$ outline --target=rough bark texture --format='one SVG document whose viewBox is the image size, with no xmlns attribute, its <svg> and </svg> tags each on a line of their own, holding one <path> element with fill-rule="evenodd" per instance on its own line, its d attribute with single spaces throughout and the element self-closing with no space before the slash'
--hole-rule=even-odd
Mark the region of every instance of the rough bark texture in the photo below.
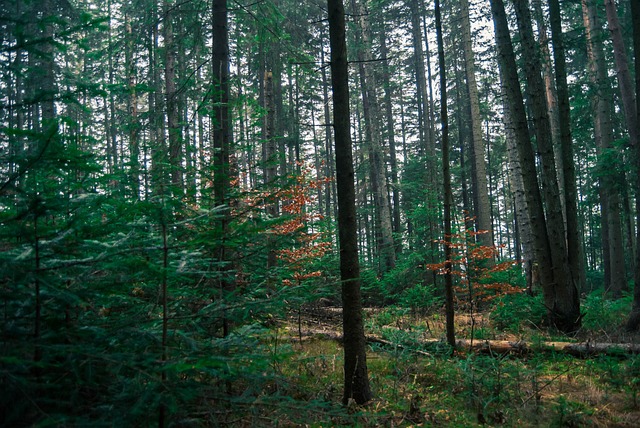
<svg viewBox="0 0 640 428">
<path fill-rule="evenodd" d="M 487 186 L 487 178 L 485 162 L 485 148 L 482 132 L 482 120 L 480 114 L 479 98 L 475 73 L 475 63 L 471 37 L 471 30 L 469 14 L 469 0 L 460 0 L 461 12 L 461 22 L 464 63 L 470 107 L 470 116 L 472 135 L 474 171 L 473 183 L 476 203 L 475 210 L 477 229 L 488 232 L 477 236 L 481 245 L 490 246 L 494 245 L 489 197 Z"/>
<path fill-rule="evenodd" d="M 598 33 L 602 31 L 598 23 L 598 15 L 595 0 L 582 0 L 583 18 L 585 24 L 589 62 L 590 78 L 595 90 L 595 95 L 592 99 L 592 107 L 594 111 L 594 130 L 598 157 L 601 159 L 609 153 L 613 140 L 612 108 L 613 100 L 602 43 L 602 38 Z M 624 287 L 625 279 L 624 254 L 620 214 L 619 193 L 615 185 L 614 172 L 607 169 L 600 179 L 600 195 L 602 210 L 602 227 L 605 280 L 605 288 L 615 296 L 619 296 Z"/>
<path fill-rule="evenodd" d="M 561 160 L 555 162 L 562 168 L 558 171 L 562 205 L 564 209 L 564 218 L 566 222 L 567 253 L 571 278 L 579 291 L 585 286 L 586 276 L 584 264 L 582 244 L 579 230 L 578 209 L 577 204 L 578 196 L 571 126 L 569 95 L 567 80 L 566 61 L 559 0 L 549 0 L 550 19 L 555 67 L 555 82 L 557 90 L 558 103 L 559 139 Z"/>
<path fill-rule="evenodd" d="M 360 286 L 360 270 L 358 254 L 354 175 L 350 129 L 350 118 L 347 53 L 346 46 L 344 9 L 342 0 L 327 0 L 328 8 L 331 55 L 331 76 L 333 92 L 333 124 L 334 128 L 338 201 L 338 220 L 340 255 L 340 266 L 342 285 L 344 350 L 344 390 L 343 401 L 346 405 L 352 399 L 357 403 L 364 403 L 373 398 L 368 377 L 366 358 L 366 343 L 364 332 Z"/>
<path fill-rule="evenodd" d="M 363 106 L 363 112 L 365 123 L 366 148 L 368 153 L 370 173 L 376 219 L 376 241 L 380 259 L 379 272 L 384 273 L 394 268 L 396 261 L 392 230 L 391 215 L 389 204 L 385 162 L 381 139 L 381 131 L 379 125 L 381 117 L 376 89 L 377 85 L 375 76 L 370 66 L 364 64 L 371 61 L 371 33 L 368 21 L 366 8 L 360 3 L 355 0 L 351 0 L 352 7 L 357 13 L 359 30 L 356 35 L 356 39 L 360 47 L 357 51 Z"/>
<path fill-rule="evenodd" d="M 526 204 L 525 187 L 519 161 L 516 140 L 510 112 L 509 103 L 504 102 L 504 119 L 507 149 L 507 153 L 509 165 L 509 178 L 510 186 L 513 192 L 513 201 L 517 232 L 522 250 L 522 261 L 524 266 L 527 279 L 527 288 L 531 294 L 534 286 L 540 285 L 534 279 L 534 268 L 537 264 L 535 258 L 534 243 L 531 224 Z M 503 85 L 503 98 L 506 98 Z"/>
<path fill-rule="evenodd" d="M 537 146 L 541 161 L 542 171 L 542 194 L 545 208 L 548 249 L 551 260 L 553 283 L 546 285 L 545 300 L 548 308 L 555 308 L 554 312 L 562 319 L 559 328 L 578 328 L 571 325 L 570 318 L 575 317 L 579 323 L 579 310 L 574 314 L 579 305 L 579 294 L 569 269 L 565 230 L 559 191 L 551 134 L 550 124 L 546 102 L 544 95 L 544 86 L 541 75 L 541 67 L 534 38 L 528 0 L 521 0 L 514 3 L 525 61 L 524 67 L 536 136 Z M 553 313 L 552 318 L 557 316 Z"/>
<path fill-rule="evenodd" d="M 506 14 L 502 0 L 491 0 L 491 4 L 501 76 L 510 109 L 513 127 L 518 149 L 518 159 L 522 170 L 526 201 L 533 232 L 536 256 L 539 264 L 540 278 L 550 323 L 562 331 L 573 332 L 579 328 L 581 318 L 577 291 L 572 283 L 558 280 L 555 275 L 566 267 L 555 266 L 551 251 L 551 244 L 547 230 L 542 200 L 538 186 L 534 154 L 528 132 L 528 125 L 517 70 Z M 559 279 L 567 275 L 563 270 Z"/>
<path fill-rule="evenodd" d="M 445 299 L 446 333 L 447 341 L 449 345 L 455 348 L 454 306 L 453 281 L 451 270 L 452 260 L 451 262 L 452 250 L 451 246 L 452 226 L 451 216 L 452 198 L 452 192 L 449 159 L 449 145 L 446 76 L 444 45 L 442 31 L 442 24 L 440 4 L 440 0 L 435 0 L 435 10 L 436 32 L 438 50 L 439 70 L 441 92 L 441 104 L 442 148 L 443 185 L 444 189 L 444 247 L 445 259 Z"/>
<path fill-rule="evenodd" d="M 558 96 L 554 79 L 553 65 L 549 45 L 550 41 L 549 39 L 547 25 L 542 8 L 542 0 L 532 0 L 533 13 L 538 31 L 538 44 L 540 48 L 541 62 L 547 102 L 549 118 L 551 126 L 552 138 L 558 176 L 558 183 L 561 195 L 564 193 L 564 177 L 563 173 L 560 140 L 560 129 L 558 105 Z M 561 201 L 564 209 L 564 200 Z"/>
</svg>

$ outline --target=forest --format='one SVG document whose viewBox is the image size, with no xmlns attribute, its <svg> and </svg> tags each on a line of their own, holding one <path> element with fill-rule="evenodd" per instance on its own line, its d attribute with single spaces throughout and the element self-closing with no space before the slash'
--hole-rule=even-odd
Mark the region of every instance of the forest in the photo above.
<svg viewBox="0 0 640 428">
<path fill-rule="evenodd" d="M 640 427 L 640 0 L 102 0 L 1 0 L 0 13 L 0 427 L 248 427 L 401 426 Z"/>
</svg>

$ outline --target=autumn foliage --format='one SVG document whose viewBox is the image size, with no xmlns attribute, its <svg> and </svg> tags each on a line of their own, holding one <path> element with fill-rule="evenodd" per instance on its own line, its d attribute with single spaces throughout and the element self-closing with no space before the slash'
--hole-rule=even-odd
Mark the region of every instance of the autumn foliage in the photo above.
<svg viewBox="0 0 640 428">
<path fill-rule="evenodd" d="M 331 248 L 331 242 L 324 240 L 321 232 L 313 231 L 312 225 L 323 218 L 321 214 L 308 212 L 307 207 L 313 202 L 314 198 L 311 193 L 327 182 L 328 178 L 322 179 L 310 179 L 311 169 L 300 163 L 299 165 L 302 169 L 300 173 L 289 177 L 292 184 L 277 192 L 277 198 L 283 201 L 282 211 L 289 216 L 284 222 L 274 226 L 273 233 L 282 236 L 289 235 L 294 237 L 295 244 L 290 248 L 284 248 L 277 250 L 277 258 L 283 262 L 292 273 L 290 277 L 283 280 L 284 285 L 300 284 L 307 279 L 319 277 L 323 274 L 318 270 L 310 270 L 312 262 L 324 256 Z"/>
<path fill-rule="evenodd" d="M 451 250 L 451 260 L 426 265 L 428 269 L 432 270 L 441 275 L 447 274 L 447 266 L 451 266 L 450 273 L 455 279 L 455 291 L 458 296 L 465 295 L 464 300 L 475 302 L 486 302 L 503 295 L 522 292 L 524 290 L 503 280 L 504 276 L 499 274 L 507 271 L 518 262 L 510 260 L 495 263 L 494 260 L 498 252 L 498 247 L 481 245 L 477 243 L 476 236 L 488 231 L 475 231 L 469 228 L 462 228 L 462 231 L 451 235 L 450 239 L 436 240 L 441 245 L 447 245 Z M 474 219 L 465 218 L 467 223 Z"/>
</svg>

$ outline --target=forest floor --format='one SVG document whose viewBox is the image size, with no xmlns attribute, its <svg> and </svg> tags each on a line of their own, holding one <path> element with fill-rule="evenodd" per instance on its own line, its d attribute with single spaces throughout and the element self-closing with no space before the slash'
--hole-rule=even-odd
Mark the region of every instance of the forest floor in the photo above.
<svg viewBox="0 0 640 428">
<path fill-rule="evenodd" d="M 272 393 L 293 401 L 262 407 L 261 411 L 241 419 L 241 426 L 421 426 L 618 427 L 640 427 L 640 356 L 624 352 L 578 357 L 561 352 L 540 352 L 489 354 L 460 348 L 453 353 L 444 343 L 444 315 L 438 312 L 422 315 L 395 308 L 370 308 L 365 310 L 365 330 L 369 339 L 368 368 L 375 399 L 363 406 L 340 407 L 342 384 L 341 309 L 334 307 L 310 306 L 294 312 L 275 329 L 267 341 L 274 357 L 273 368 L 283 377 L 272 385 Z M 591 342 L 640 343 L 640 335 L 625 333 L 618 323 L 584 330 L 571 338 L 531 325 L 514 329 L 497 328 L 489 312 L 456 315 L 456 336 L 477 341 L 494 340 L 541 342 Z"/>
</svg>

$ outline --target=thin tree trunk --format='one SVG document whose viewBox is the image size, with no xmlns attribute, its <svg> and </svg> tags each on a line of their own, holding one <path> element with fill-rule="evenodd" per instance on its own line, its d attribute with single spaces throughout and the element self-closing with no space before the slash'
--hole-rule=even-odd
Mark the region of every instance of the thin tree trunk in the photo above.
<svg viewBox="0 0 640 428">
<path fill-rule="evenodd" d="M 264 174 L 264 183 L 271 195 L 266 202 L 265 212 L 271 219 L 276 218 L 279 214 L 279 204 L 278 200 L 275 196 L 275 181 L 277 177 L 278 169 L 278 152 L 275 131 L 275 119 L 276 113 L 275 109 L 273 75 L 271 71 L 266 71 L 264 75 L 264 106 L 266 114 L 265 118 L 263 150 Z M 272 237 L 268 238 L 268 245 L 267 268 L 271 268 L 277 265 L 277 255 L 274 248 L 274 243 Z"/>
<path fill-rule="evenodd" d="M 324 128 L 325 142 L 326 161 L 325 168 L 325 175 L 331 179 L 326 183 L 325 196 L 325 210 L 328 221 L 332 218 L 337 218 L 336 190 L 335 175 L 335 165 L 333 153 L 333 143 L 332 134 L 330 129 L 331 125 L 331 117 L 329 96 L 328 92 L 329 84 L 326 71 L 325 62 L 324 45 L 321 49 L 322 80 Z M 321 34 L 324 38 L 322 31 Z"/>
<path fill-rule="evenodd" d="M 212 23 L 213 33 L 212 56 L 212 83 L 214 87 L 212 105 L 213 170 L 214 174 L 213 181 L 214 202 L 217 207 L 227 207 L 216 225 L 220 238 L 220 242 L 215 250 L 217 259 L 223 263 L 233 260 L 231 252 L 223 239 L 227 232 L 230 200 L 229 196 L 230 180 L 231 125 L 229 99 L 230 95 L 229 76 L 228 14 L 226 0 L 212 0 Z M 229 275 L 230 265 L 226 265 L 218 274 L 219 287 L 221 292 L 230 291 L 234 285 Z M 230 332 L 230 322 L 223 314 L 223 336 L 227 336 Z"/>
<path fill-rule="evenodd" d="M 527 289 L 531 294 L 534 288 L 540 284 L 537 282 L 538 276 L 536 272 L 538 263 L 535 260 L 535 247 L 531 223 L 527 206 L 524 181 L 517 150 L 517 144 L 510 110 L 508 102 L 504 102 L 504 119 L 505 133 L 507 148 L 507 154 L 509 166 L 509 174 L 510 186 L 513 190 L 513 196 L 514 214 L 517 234 L 516 245 L 521 245 L 522 251 L 522 262 L 524 266 L 527 280 Z M 507 98 L 503 87 L 503 99 Z"/>
<path fill-rule="evenodd" d="M 462 41 L 464 56 L 464 63 L 470 107 L 471 132 L 473 148 L 474 176 L 472 181 L 477 202 L 475 208 L 476 222 L 478 231 L 487 231 L 479 236 L 479 241 L 482 246 L 493 247 L 494 241 L 491 219 L 491 210 L 487 185 L 487 176 L 485 164 L 485 148 L 482 136 L 482 121 L 480 113 L 478 90 L 475 75 L 475 63 L 471 37 L 471 30 L 469 14 L 469 0 L 460 0 L 461 16 Z M 493 258 L 486 260 L 493 263 Z"/>
<path fill-rule="evenodd" d="M 558 107 L 558 96 L 553 71 L 553 65 L 551 57 L 551 52 L 549 48 L 549 39 L 547 27 L 542 9 L 542 0 L 532 0 L 533 13 L 538 29 L 538 42 L 540 49 L 542 68 L 545 87 L 545 91 L 551 128 L 554 153 L 556 164 L 556 168 L 558 175 L 558 183 L 561 195 L 564 195 L 564 178 L 562 164 L 562 156 L 560 142 L 560 123 Z M 563 212 L 564 214 L 564 198 L 562 198 Z"/>
<path fill-rule="evenodd" d="M 327 0 L 328 8 L 331 54 L 331 71 L 333 94 L 333 123 L 335 135 L 335 146 L 338 201 L 338 220 L 340 255 L 340 266 L 342 285 L 344 355 L 344 388 L 343 403 L 347 405 L 351 399 L 360 404 L 369 401 L 372 397 L 368 376 L 360 286 L 360 271 L 357 241 L 354 177 L 351 137 L 349 132 L 350 124 L 347 52 L 346 44 L 344 6 L 341 0 Z"/>
<path fill-rule="evenodd" d="M 595 88 L 595 96 L 592 100 L 594 112 L 594 128 L 599 160 L 608 154 L 614 138 L 612 119 L 613 115 L 613 100 L 601 38 L 598 33 L 602 31 L 598 23 L 598 17 L 595 0 L 582 0 L 583 18 L 585 24 L 591 81 Z M 614 296 L 620 296 L 626 280 L 624 261 L 624 250 L 621 233 L 621 226 L 619 196 L 614 177 L 615 171 L 609 171 L 600 178 L 600 195 L 602 210 L 602 222 L 603 252 L 606 290 Z"/>
<path fill-rule="evenodd" d="M 452 258 L 452 244 L 451 240 L 452 232 L 451 209 L 453 201 L 449 160 L 449 144 L 447 98 L 447 89 L 445 59 L 440 4 L 440 0 L 435 0 L 435 10 L 436 34 L 438 50 L 441 102 L 442 150 L 443 183 L 444 191 L 444 243 L 445 265 L 445 295 L 446 335 L 448 344 L 455 349 L 456 345 L 455 335 L 454 314 L 454 296 L 453 291 Z"/>
<path fill-rule="evenodd" d="M 379 128 L 380 113 L 378 99 L 376 92 L 377 83 L 370 66 L 365 66 L 365 62 L 370 62 L 371 34 L 368 22 L 365 18 L 367 13 L 366 8 L 355 0 L 351 0 L 352 8 L 357 11 L 359 30 L 356 35 L 356 39 L 362 47 L 357 50 L 361 86 L 363 111 L 365 126 L 366 145 L 369 159 L 370 172 L 376 219 L 377 245 L 381 262 L 379 269 L 380 273 L 386 273 L 395 267 L 396 258 L 392 232 L 391 215 L 389 206 L 385 164 L 381 141 L 381 132 Z"/>
<path fill-rule="evenodd" d="M 402 249 L 402 238 L 401 240 L 402 229 L 400 209 L 400 197 L 398 171 L 398 166 L 396 150 L 394 119 L 392 108 L 392 102 L 390 76 L 388 56 L 388 51 L 386 41 L 386 30 L 384 22 L 381 27 L 382 29 L 380 36 L 381 45 L 380 46 L 383 63 L 383 84 L 385 97 L 385 101 L 387 125 L 387 135 L 389 148 L 391 175 L 391 186 L 393 206 L 392 214 L 393 224 L 393 231 L 396 237 L 395 242 L 396 253 L 399 254 Z"/>
<path fill-rule="evenodd" d="M 430 162 L 434 161 L 433 157 L 435 154 L 434 143 L 431 139 L 429 129 L 430 125 L 429 120 L 430 115 L 428 89 L 425 77 L 425 68 L 424 64 L 425 58 L 423 47 L 423 38 L 420 23 L 421 2 L 418 0 L 410 0 L 407 5 L 411 12 L 411 26 L 413 38 L 415 68 L 417 96 L 419 101 L 418 106 L 418 122 L 420 137 L 420 149 L 428 158 Z"/>
<path fill-rule="evenodd" d="M 132 32 L 132 28 L 129 15 L 125 14 L 125 31 L 126 35 L 125 54 L 125 64 L 127 72 L 128 98 L 128 110 L 129 114 L 128 119 L 130 162 L 130 171 L 132 191 L 134 199 L 140 198 L 140 184 L 139 143 L 138 132 L 139 130 L 137 104 L 136 85 L 136 65 L 133 59 L 134 41 Z"/>
<path fill-rule="evenodd" d="M 571 124 L 569 94 L 567 82 L 566 62 L 559 0 L 549 0 L 550 19 L 555 67 L 555 81 L 557 90 L 561 156 L 561 162 L 555 162 L 563 167 L 559 172 L 561 196 L 565 213 L 568 260 L 572 280 L 580 291 L 584 286 L 586 281 L 583 254 L 583 248 L 580 236 L 577 201 L 578 196 L 573 145 L 571 131 Z"/>
<path fill-rule="evenodd" d="M 173 29 L 173 15 L 172 11 L 174 7 L 166 0 L 164 2 L 164 14 L 163 27 L 165 66 L 165 90 L 167 118 L 167 123 L 169 147 L 169 160 L 172 191 L 173 195 L 180 198 L 183 196 L 182 162 L 182 149 L 181 134 L 179 125 L 178 96 L 176 89 L 176 73 L 175 69 L 176 63 L 176 56 Z"/>
</svg>

